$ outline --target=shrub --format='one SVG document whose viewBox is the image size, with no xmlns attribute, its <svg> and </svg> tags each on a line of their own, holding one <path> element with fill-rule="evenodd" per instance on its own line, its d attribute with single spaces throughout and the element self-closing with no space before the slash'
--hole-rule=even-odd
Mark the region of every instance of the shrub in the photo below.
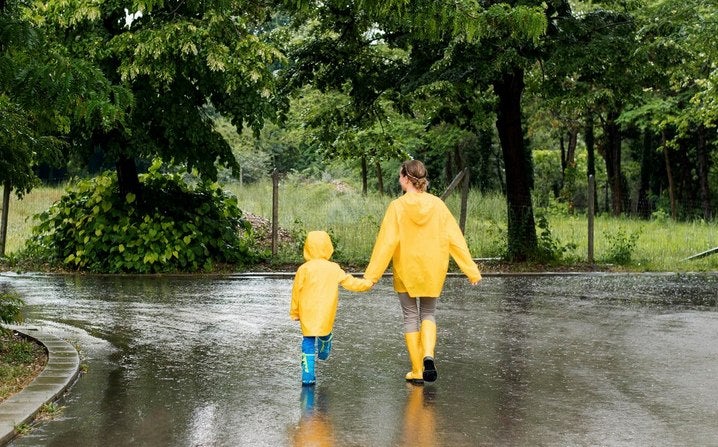
<svg viewBox="0 0 718 447">
<path fill-rule="evenodd" d="M 26 302 L 15 293 L 0 293 L 0 322 L 5 323 L 18 323 L 23 321 L 22 313 L 22 309 Z"/>
<path fill-rule="evenodd" d="M 640 231 L 629 234 L 622 228 L 620 227 L 613 232 L 605 232 L 604 235 L 606 237 L 608 244 L 608 248 L 606 256 L 606 262 L 621 265 L 626 265 L 631 263 L 632 259 L 632 254 L 636 246 L 639 237 Z"/>
<path fill-rule="evenodd" d="M 140 200 L 133 194 L 120 195 L 116 176 L 108 172 L 92 179 L 80 181 L 46 212 L 36 216 L 39 222 L 26 246 L 26 253 L 33 257 L 61 263 L 68 268 L 95 272 L 118 273 L 125 272 L 142 273 L 211 270 L 216 262 L 242 264 L 256 261 L 250 224 L 243 219 L 235 197 L 227 195 L 217 184 L 199 180 L 194 176 L 160 172 L 161 162 L 155 161 L 147 174 L 140 175 L 142 196 Z"/>
<path fill-rule="evenodd" d="M 537 227 L 541 230 L 538 236 L 538 249 L 534 261 L 540 262 L 551 263 L 560 262 L 566 253 L 576 249 L 576 244 L 570 243 L 563 245 L 554 237 L 550 229 L 548 219 L 543 215 L 538 215 L 537 220 Z"/>
</svg>

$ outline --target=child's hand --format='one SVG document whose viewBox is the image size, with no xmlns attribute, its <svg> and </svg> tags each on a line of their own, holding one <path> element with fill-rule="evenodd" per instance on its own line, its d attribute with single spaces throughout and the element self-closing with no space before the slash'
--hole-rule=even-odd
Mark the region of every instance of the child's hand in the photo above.
<svg viewBox="0 0 718 447">
<path fill-rule="evenodd" d="M 363 279 L 359 279 L 366 288 L 365 291 L 371 290 L 374 284 L 371 280 Z"/>
</svg>

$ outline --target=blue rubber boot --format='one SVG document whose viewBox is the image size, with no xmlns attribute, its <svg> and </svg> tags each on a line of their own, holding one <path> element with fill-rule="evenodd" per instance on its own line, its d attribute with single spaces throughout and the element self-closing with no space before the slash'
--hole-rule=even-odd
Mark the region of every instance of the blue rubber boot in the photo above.
<svg viewBox="0 0 718 447">
<path fill-rule="evenodd" d="M 327 360 L 330 354 L 332 346 L 333 333 L 326 336 L 318 337 L 318 346 L 319 344 L 318 353 L 318 358 L 321 360 Z"/>
<path fill-rule="evenodd" d="M 302 346 L 302 385 L 310 386 L 316 383 L 315 367 L 316 349 L 316 337 L 303 337 Z"/>
<path fill-rule="evenodd" d="M 306 386 L 310 386 L 316 384 L 315 365 L 315 354 L 308 354 L 302 353 L 302 385 Z"/>
</svg>

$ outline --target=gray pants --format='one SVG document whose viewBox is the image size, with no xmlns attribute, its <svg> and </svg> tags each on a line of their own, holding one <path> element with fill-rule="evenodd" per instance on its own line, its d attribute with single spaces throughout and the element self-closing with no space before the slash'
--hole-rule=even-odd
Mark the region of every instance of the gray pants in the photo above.
<svg viewBox="0 0 718 447">
<path fill-rule="evenodd" d="M 436 322 L 435 317 L 437 298 L 431 297 L 426 297 L 412 298 L 406 293 L 398 293 L 399 299 L 401 305 L 404 321 L 404 333 L 419 332 L 420 330 L 421 322 L 425 320 Z"/>
</svg>

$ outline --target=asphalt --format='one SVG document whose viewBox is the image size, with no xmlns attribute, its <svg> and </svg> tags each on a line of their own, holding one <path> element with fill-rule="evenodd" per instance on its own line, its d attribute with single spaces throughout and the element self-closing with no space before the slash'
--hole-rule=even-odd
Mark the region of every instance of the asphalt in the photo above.
<svg viewBox="0 0 718 447">
<path fill-rule="evenodd" d="M 56 337 L 40 327 L 4 325 L 8 328 L 34 339 L 46 348 L 48 355 L 48 361 L 42 372 L 23 390 L 0 403 L 0 445 L 6 445 L 19 434 L 17 428 L 26 425 L 32 424 L 38 413 L 45 404 L 53 402 L 61 398 L 67 390 L 76 380 L 80 373 L 79 353 L 75 347 L 69 343 Z"/>
</svg>

